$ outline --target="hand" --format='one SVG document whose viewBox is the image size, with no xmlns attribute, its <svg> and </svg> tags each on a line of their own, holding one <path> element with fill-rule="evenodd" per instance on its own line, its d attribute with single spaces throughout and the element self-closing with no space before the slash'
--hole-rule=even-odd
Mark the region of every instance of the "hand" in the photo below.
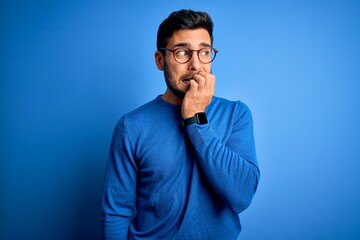
<svg viewBox="0 0 360 240">
<path fill-rule="evenodd" d="M 215 77 L 213 74 L 204 72 L 205 71 L 201 71 L 194 75 L 193 79 L 190 80 L 190 88 L 186 93 L 183 100 L 182 105 L 181 111 L 183 119 L 193 117 L 196 113 L 201 112 L 205 112 L 205 110 L 210 103 L 215 91 Z"/>
</svg>

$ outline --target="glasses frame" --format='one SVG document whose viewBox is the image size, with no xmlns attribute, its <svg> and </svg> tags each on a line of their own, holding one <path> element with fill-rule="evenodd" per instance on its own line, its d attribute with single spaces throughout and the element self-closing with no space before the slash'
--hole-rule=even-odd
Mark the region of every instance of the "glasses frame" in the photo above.
<svg viewBox="0 0 360 240">
<path fill-rule="evenodd" d="M 193 52 L 197 52 L 198 60 L 204 64 L 208 64 L 214 61 L 218 52 L 218 50 L 214 48 L 208 47 L 202 48 L 198 50 L 194 50 L 181 47 L 177 47 L 173 49 L 165 48 L 160 48 L 159 50 L 169 51 L 172 52 L 173 57 L 176 62 L 180 64 L 184 64 L 189 62 L 191 59 L 193 55 Z M 183 62 L 179 62 L 176 58 L 175 55 L 175 51 L 179 49 L 183 49 L 187 50 L 191 52 L 191 56 L 190 57 L 187 61 Z M 204 50 L 202 49 L 210 49 L 214 51 L 214 56 L 210 62 L 203 62 L 200 58 L 200 51 Z"/>
</svg>

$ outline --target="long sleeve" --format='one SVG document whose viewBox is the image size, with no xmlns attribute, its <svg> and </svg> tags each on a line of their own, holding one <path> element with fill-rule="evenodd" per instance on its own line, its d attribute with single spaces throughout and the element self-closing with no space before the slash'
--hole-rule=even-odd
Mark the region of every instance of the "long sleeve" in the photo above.
<svg viewBox="0 0 360 240">
<path fill-rule="evenodd" d="M 257 164 L 253 131 L 253 125 L 251 113 L 246 105 L 242 105 L 240 110 L 235 108 L 235 120 L 232 124 L 224 127 L 232 128 L 231 133 L 226 142 L 218 137 L 211 124 L 211 118 L 208 124 L 202 125 L 193 124 L 187 127 L 186 131 L 194 148 L 201 167 L 208 181 L 214 190 L 233 212 L 239 213 L 246 209 L 250 204 L 257 187 L 260 173 Z"/>
<path fill-rule="evenodd" d="M 102 210 L 103 218 L 103 240 L 120 239 L 127 239 L 130 223 L 134 213 L 137 175 L 137 168 L 133 156 L 131 142 L 126 135 L 125 121 L 123 117 L 118 123 L 115 129 L 110 146 L 109 158 L 106 170 Z"/>
<path fill-rule="evenodd" d="M 251 113 L 243 103 L 214 97 L 207 109 L 208 125 L 191 125 L 185 128 L 180 124 L 182 119 L 180 106 L 172 105 L 159 97 L 123 116 L 116 125 L 110 147 L 110 152 L 106 171 L 102 210 L 103 216 L 103 240 L 129 239 L 236 239 L 242 229 L 238 213 L 244 210 L 250 203 L 256 189 L 259 176 L 257 165 L 253 135 Z"/>
</svg>

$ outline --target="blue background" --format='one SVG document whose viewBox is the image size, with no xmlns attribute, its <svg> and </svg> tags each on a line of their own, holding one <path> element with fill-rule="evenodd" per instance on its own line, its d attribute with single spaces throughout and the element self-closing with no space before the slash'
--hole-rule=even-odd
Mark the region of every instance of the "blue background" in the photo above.
<svg viewBox="0 0 360 240">
<path fill-rule="evenodd" d="M 0 102 L 1 106 L 0 221 L 0 240 L 25 239 L 99 239 L 101 235 L 101 200 L 104 172 L 111 135 L 119 117 L 164 92 L 165 86 L 162 73 L 156 69 L 153 58 L 158 24 L 174 10 L 185 8 L 209 11 L 215 23 L 215 47 L 219 49 L 219 54 L 212 67 L 217 79 L 216 95 L 246 102 L 253 111 L 258 158 L 262 172 L 260 186 L 252 204 L 242 215 L 243 239 L 360 239 L 360 152 L 359 148 L 360 136 L 359 120 L 360 114 L 360 2 L 347 0 L 329 1 L 138 1 L 23 1 L 0 1 Z"/>
</svg>

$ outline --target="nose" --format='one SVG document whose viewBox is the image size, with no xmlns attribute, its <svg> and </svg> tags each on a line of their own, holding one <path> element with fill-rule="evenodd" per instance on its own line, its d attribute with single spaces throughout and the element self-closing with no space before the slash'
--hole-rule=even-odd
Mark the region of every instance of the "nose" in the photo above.
<svg viewBox="0 0 360 240">
<path fill-rule="evenodd" d="M 197 53 L 196 52 L 192 52 L 193 55 L 192 56 L 189 62 L 188 61 L 189 66 L 189 70 L 192 71 L 198 71 L 202 68 L 202 64 L 198 57 Z"/>
</svg>

